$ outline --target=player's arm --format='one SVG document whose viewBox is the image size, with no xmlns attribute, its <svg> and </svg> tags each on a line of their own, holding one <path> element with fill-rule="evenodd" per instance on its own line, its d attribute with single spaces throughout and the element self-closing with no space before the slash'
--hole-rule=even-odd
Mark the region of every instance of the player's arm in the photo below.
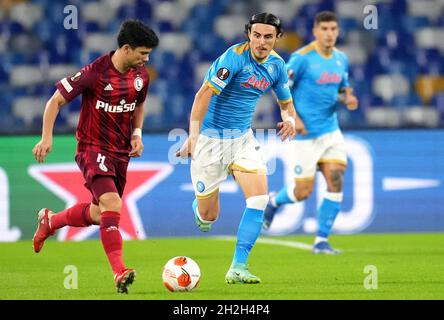
<svg viewBox="0 0 444 320">
<path fill-rule="evenodd" d="M 287 137 L 292 138 L 297 134 L 307 134 L 304 124 L 295 109 L 290 88 L 293 84 L 293 76 L 294 72 L 285 65 L 284 64 L 280 71 L 278 80 L 277 84 L 273 88 L 273 90 L 280 108 L 281 112 L 281 117 L 283 121 L 278 123 L 277 126 L 281 129 L 278 134 L 281 136 L 283 142 Z"/>
<path fill-rule="evenodd" d="M 283 142 L 287 137 L 292 138 L 297 134 L 301 134 L 303 135 L 307 134 L 305 126 L 303 122 L 299 116 L 296 111 L 292 99 L 285 101 L 277 101 L 280 107 L 281 113 L 281 117 L 283 121 L 278 123 L 277 126 L 281 129 L 278 134 L 281 136 Z"/>
<path fill-rule="evenodd" d="M 230 48 L 219 57 L 219 58 L 215 60 L 205 76 L 203 84 L 196 94 L 193 104 L 190 117 L 189 136 L 187 140 L 182 147 L 175 155 L 183 158 L 193 157 L 196 144 L 200 133 L 200 129 L 204 118 L 207 112 L 212 96 L 221 93 L 241 67 L 240 60 L 241 62 L 240 56 L 234 52 L 232 48 Z"/>
<path fill-rule="evenodd" d="M 131 145 L 132 149 L 129 154 L 130 157 L 141 157 L 144 147 L 142 140 L 142 132 L 144 117 L 144 103 L 137 104 L 131 120 L 132 127 L 133 129 L 131 139 Z"/>
<path fill-rule="evenodd" d="M 348 68 L 349 70 L 348 63 L 348 59 L 345 55 L 344 58 L 344 72 L 341 83 L 340 82 L 339 89 L 339 102 L 343 103 L 349 110 L 356 110 L 358 107 L 358 99 L 353 94 L 353 90 L 349 83 L 349 75 Z"/>
<path fill-rule="evenodd" d="M 339 96 L 339 101 L 345 105 L 349 110 L 356 110 L 358 107 L 358 102 L 359 104 L 357 97 L 353 95 L 353 88 L 349 87 L 344 87 L 339 90 L 340 95 Z"/>
<path fill-rule="evenodd" d="M 59 90 L 56 90 L 52 97 L 47 101 L 43 117 L 42 139 L 36 144 L 32 151 L 36 160 L 40 163 L 44 162 L 44 159 L 52 149 L 53 136 L 53 132 L 54 124 L 61 107 L 68 102 L 62 95 Z"/>
<path fill-rule="evenodd" d="M 215 93 L 214 88 L 210 87 L 207 83 L 204 83 L 198 91 L 195 96 L 192 108 L 190 117 L 189 132 L 189 136 L 187 140 L 182 147 L 175 155 L 184 158 L 193 157 L 195 147 L 200 133 L 200 129 L 204 118 L 207 112 L 208 108 L 211 98 Z"/>
</svg>

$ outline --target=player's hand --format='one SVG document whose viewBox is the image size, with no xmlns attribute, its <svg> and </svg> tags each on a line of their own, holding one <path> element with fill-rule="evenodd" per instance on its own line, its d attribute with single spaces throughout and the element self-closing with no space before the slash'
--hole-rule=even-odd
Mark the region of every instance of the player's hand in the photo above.
<svg viewBox="0 0 444 320">
<path fill-rule="evenodd" d="M 176 157 L 179 157 L 185 159 L 190 158 L 188 157 L 194 158 L 194 151 L 196 144 L 197 140 L 195 137 L 194 139 L 189 137 L 185 142 L 179 151 L 176 152 Z"/>
<path fill-rule="evenodd" d="M 348 94 L 347 96 L 346 94 L 345 100 L 344 102 L 347 108 L 347 109 L 352 111 L 357 109 L 358 107 L 358 100 L 354 95 L 350 94 Z"/>
<path fill-rule="evenodd" d="M 131 145 L 132 149 L 129 154 L 129 157 L 139 157 L 141 156 L 144 149 L 144 145 L 143 145 L 141 137 L 136 135 L 133 135 L 131 139 Z"/>
<path fill-rule="evenodd" d="M 52 148 L 52 139 L 41 139 L 34 147 L 32 151 L 37 162 L 42 163 L 43 163 L 46 156 L 51 152 Z"/>
<path fill-rule="evenodd" d="M 277 127 L 281 129 L 280 130 L 278 133 L 279 136 L 281 136 L 281 140 L 283 141 L 288 138 L 292 138 L 295 136 L 296 132 L 295 127 L 292 122 L 288 121 L 278 122 Z"/>
</svg>

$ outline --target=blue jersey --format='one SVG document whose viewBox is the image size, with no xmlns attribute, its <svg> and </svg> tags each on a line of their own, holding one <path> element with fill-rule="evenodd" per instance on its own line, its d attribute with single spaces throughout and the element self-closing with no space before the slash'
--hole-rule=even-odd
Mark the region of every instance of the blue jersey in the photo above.
<svg viewBox="0 0 444 320">
<path fill-rule="evenodd" d="M 257 101 L 268 89 L 273 89 L 279 101 L 284 102 L 291 101 L 292 97 L 288 85 L 288 76 L 284 60 L 273 50 L 264 61 L 258 61 L 252 56 L 249 45 L 245 42 L 232 46 L 215 61 L 207 73 L 204 81 L 206 85 L 210 86 L 216 94 L 211 99 L 206 116 L 204 118 L 201 132 L 206 135 L 223 137 L 227 129 L 243 133 L 250 128 Z"/>
<path fill-rule="evenodd" d="M 317 51 L 315 41 L 300 49 L 291 55 L 287 65 L 290 80 L 289 82 L 297 113 L 301 118 L 308 132 L 305 136 L 298 135 L 296 139 L 311 139 L 336 130 L 339 128 L 335 106 L 337 102 L 339 88 L 344 88 L 349 86 L 348 79 L 348 59 L 344 53 L 335 48 L 328 58 Z"/>
</svg>

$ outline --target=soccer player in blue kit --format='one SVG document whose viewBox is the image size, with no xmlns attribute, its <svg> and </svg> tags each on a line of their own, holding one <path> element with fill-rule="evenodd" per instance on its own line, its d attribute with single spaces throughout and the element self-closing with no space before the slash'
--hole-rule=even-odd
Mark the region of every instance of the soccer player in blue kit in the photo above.
<svg viewBox="0 0 444 320">
<path fill-rule="evenodd" d="M 219 185 L 231 173 L 246 197 L 246 206 L 238 228 L 237 241 L 232 264 L 225 277 L 227 283 L 261 283 L 260 278 L 250 273 L 246 264 L 248 256 L 260 233 L 263 221 L 263 214 L 269 200 L 267 185 L 266 167 L 260 146 L 250 129 L 256 104 L 260 97 L 271 88 L 276 94 L 281 111 L 282 122 L 277 123 L 281 139 L 291 138 L 297 133 L 305 134 L 305 128 L 300 118 L 296 114 L 288 84 L 288 77 L 284 60 L 272 49 L 282 34 L 281 21 L 271 13 L 260 13 L 251 17 L 244 29 L 248 40 L 230 47 L 214 62 L 207 73 L 203 84 L 195 96 L 190 118 L 189 137 L 176 155 L 184 158 L 191 157 L 191 176 L 196 198 L 193 203 L 193 208 L 196 222 L 201 231 L 208 232 L 220 213 L 219 194 Z"/>
<path fill-rule="evenodd" d="M 293 53 L 287 63 L 290 85 L 297 112 L 308 131 L 307 135 L 297 137 L 289 143 L 289 153 L 295 177 L 295 184 L 283 187 L 277 194 L 270 193 L 270 201 L 265 211 L 263 228 L 267 230 L 271 225 L 273 218 L 279 207 L 285 204 L 304 200 L 312 193 L 316 169 L 320 170 L 327 183 L 327 190 L 318 212 L 318 230 L 313 249 L 313 253 L 335 254 L 340 252 L 332 248 L 328 241 L 328 237 L 340 208 L 343 199 L 342 184 L 347 162 L 347 158 L 343 136 L 339 128 L 336 111 L 336 105 L 337 101 L 344 103 L 349 110 L 355 110 L 358 106 L 358 100 L 353 94 L 348 82 L 348 59 L 346 55 L 334 47 L 339 33 L 339 29 L 336 15 L 332 12 L 324 11 L 316 14 L 313 31 L 316 40 Z"/>
</svg>

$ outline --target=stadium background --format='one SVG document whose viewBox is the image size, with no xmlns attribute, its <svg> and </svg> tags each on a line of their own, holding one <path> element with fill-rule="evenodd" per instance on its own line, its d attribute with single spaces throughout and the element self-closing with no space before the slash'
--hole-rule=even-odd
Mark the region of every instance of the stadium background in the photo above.
<svg viewBox="0 0 444 320">
<path fill-rule="evenodd" d="M 125 238 L 143 238 L 153 236 L 199 236 L 192 218 L 191 203 L 193 199 L 188 165 L 179 163 L 172 155 L 181 143 L 194 96 L 208 67 L 228 46 L 243 40 L 243 28 L 250 15 L 267 10 L 279 16 L 284 24 L 285 34 L 276 51 L 286 60 L 293 50 L 312 40 L 311 32 L 313 16 L 320 10 L 333 10 L 339 15 L 341 31 L 337 47 L 348 54 L 350 61 L 350 81 L 360 101 L 360 109 L 353 113 L 338 105 L 339 120 L 346 135 L 350 156 L 350 166 L 346 176 L 344 205 L 335 227 L 338 233 L 444 231 L 443 191 L 444 167 L 444 1 L 432 0 L 351 1 L 347 0 L 235 1 L 190 0 L 184 1 L 130 0 L 74 1 L 48 0 L 22 1 L 3 0 L 0 5 L 0 179 L 0 242 L 31 238 L 35 227 L 35 211 L 45 205 L 57 211 L 80 200 L 87 200 L 81 181 L 81 177 L 73 162 L 75 142 L 73 135 L 79 114 L 80 98 L 63 108 L 56 122 L 54 148 L 45 165 L 36 165 L 31 153 L 32 146 L 38 141 L 45 103 L 54 91 L 54 82 L 71 74 L 100 55 L 116 47 L 116 33 L 124 18 L 139 18 L 156 30 L 160 37 L 160 45 L 153 53 L 147 66 L 152 79 L 145 110 L 144 141 L 146 148 L 144 156 L 132 162 L 132 184 L 126 194 L 124 232 Z M 307 203 L 290 206 L 278 217 L 270 234 L 311 233 L 316 229 L 315 212 L 324 186 L 320 179 L 314 195 Z M 217 235 L 235 234 L 243 205 L 242 194 L 230 179 L 222 188 L 222 214 L 213 231 Z M 265 135 L 263 140 L 274 174 L 270 176 L 270 190 L 276 189 L 291 178 L 291 169 L 286 166 L 283 145 Z M 255 117 L 254 128 L 273 128 L 280 115 L 271 95 L 261 98 Z M 365 5 L 375 5 L 378 11 L 378 28 L 369 30 L 363 27 Z M 83 239 L 97 236 L 96 229 L 92 228 L 85 232 L 74 229 L 57 234 L 59 239 Z M 73 8 L 78 10 L 77 29 L 65 29 L 65 23 Z"/>
</svg>

